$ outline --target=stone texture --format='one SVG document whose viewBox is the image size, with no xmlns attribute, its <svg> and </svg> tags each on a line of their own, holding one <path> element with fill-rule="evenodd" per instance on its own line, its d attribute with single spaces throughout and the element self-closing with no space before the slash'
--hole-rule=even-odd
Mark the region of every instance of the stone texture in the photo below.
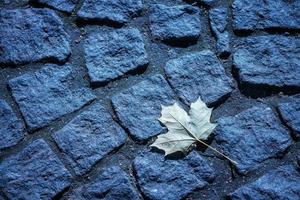
<svg viewBox="0 0 300 200">
<path fill-rule="evenodd" d="M 51 199 L 57 195 L 70 185 L 71 180 L 71 176 L 60 161 L 55 155 L 47 144 L 41 139 L 40 139 L 33 142 L 28 146 L 24 148 L 21 152 L 2 161 L 0 165 L 0 186 L 3 190 L 3 191 L 9 199 L 21 199 L 25 200 L 40 199 Z"/>
<path fill-rule="evenodd" d="M 264 105 L 259 105 L 246 110 L 234 116 L 225 117 L 218 119 L 218 125 L 214 132 L 216 141 L 219 145 L 218 149 L 219 149 L 232 159 L 239 163 L 235 166 L 240 174 L 245 174 L 258 168 L 261 163 L 266 160 L 281 155 L 291 144 L 291 139 L 289 135 L 289 132 L 280 125 L 278 120 L 271 109 Z"/>
<path fill-rule="evenodd" d="M 78 0 L 29 0 L 32 2 L 37 3 L 48 6 L 55 9 L 69 13 L 70 13 L 74 10 L 76 5 L 78 2 Z"/>
<path fill-rule="evenodd" d="M 92 21 L 96 21 L 108 23 L 115 23 L 119 25 L 122 24 L 129 22 L 131 18 L 137 16 L 141 13 L 143 8 L 143 4 L 142 0 L 109 0 L 111 1 L 103 0 L 96 0 L 98 1 L 90 0 L 85 0 L 82 6 L 78 12 L 77 15 L 80 19 Z"/>
<path fill-rule="evenodd" d="M 210 24 L 212 30 L 215 36 L 216 40 L 216 50 L 220 56 L 222 56 L 227 57 L 230 53 L 231 52 L 230 45 L 230 41 L 229 32 L 227 31 L 228 19 L 228 12 L 227 8 L 223 7 L 218 7 L 220 8 L 216 8 L 209 10 L 209 14 Z"/>
<path fill-rule="evenodd" d="M 120 167 L 116 166 L 112 166 L 104 170 L 91 182 L 77 188 L 71 194 L 67 199 L 74 200 L 72 199 L 83 200 L 99 199 L 112 200 L 137 200 L 141 199 L 137 191 L 134 187 L 129 177 Z"/>
<path fill-rule="evenodd" d="M 166 160 L 162 154 L 147 152 L 135 158 L 133 165 L 134 169 L 136 173 L 137 180 L 143 194 L 148 198 L 154 200 L 179 200 L 185 197 L 194 190 L 203 188 L 210 182 L 214 180 L 215 174 L 213 170 L 209 165 L 206 160 L 202 158 L 199 154 L 195 152 L 191 152 L 189 155 L 182 159 L 176 160 Z"/>
<path fill-rule="evenodd" d="M 10 80 L 9 85 L 13 96 L 19 107 L 30 130 L 35 130 L 44 126 L 56 119 L 64 115 L 72 112 L 80 108 L 95 98 L 91 90 L 85 87 L 74 87 L 73 82 L 75 77 L 75 73 L 70 65 L 59 66 L 57 65 L 48 64 L 41 69 L 31 73 L 28 73 Z"/>
<path fill-rule="evenodd" d="M 295 138 L 300 139 L 300 98 L 292 98 L 292 100 L 288 102 L 282 103 L 281 102 L 278 106 L 278 109 L 283 120 L 286 125 L 293 130 L 293 135 L 294 133 Z"/>
<path fill-rule="evenodd" d="M 161 105 L 170 105 L 174 103 L 174 94 L 163 77 L 160 75 L 156 75 L 151 77 L 116 95 L 112 97 L 112 104 L 116 114 L 124 127 L 129 130 L 130 134 L 134 139 L 139 140 L 145 140 L 161 133 L 166 129 L 159 124 L 158 118 L 160 117 Z"/>
<path fill-rule="evenodd" d="M 89 108 L 81 113 L 64 127 L 52 136 L 60 149 L 65 155 L 68 161 L 74 169 L 77 175 L 82 175 L 91 170 L 91 169 L 98 161 L 104 157 L 110 152 L 124 144 L 126 139 L 126 135 L 123 129 L 115 122 L 113 120 L 108 111 L 102 107 L 99 103 L 93 105 Z"/>
<path fill-rule="evenodd" d="M 212 52 L 208 50 L 204 50 L 204 51 L 188 54 L 172 60 L 168 61 L 165 68 L 165 72 L 169 82 L 172 87 L 175 91 L 179 97 L 184 103 L 189 104 L 197 100 L 199 96 L 205 103 L 209 105 L 213 105 L 223 100 L 230 95 L 232 89 L 232 83 L 230 78 L 226 76 L 225 71 L 223 67 L 218 59 Z"/>
<path fill-rule="evenodd" d="M 197 8 L 192 6 L 186 5 L 172 6 L 168 6 L 160 4 L 155 4 L 151 6 L 149 20 L 150 18 L 150 27 L 151 33 L 154 38 L 164 41 L 173 43 L 182 42 L 196 41 L 200 35 L 201 29 L 200 14 L 200 10 Z"/>
<path fill-rule="evenodd" d="M 55 13 L 55 12 L 48 9 L 16 9 L 12 10 L 0 9 L 0 64 L 22 64 L 44 60 L 58 61 L 61 62 L 65 61 L 70 53 L 69 37 L 63 28 L 63 23 L 59 17 Z"/>
<path fill-rule="evenodd" d="M 257 180 L 238 189 L 230 195 L 230 199 L 235 200 L 245 200 L 243 199 L 252 200 L 260 199 L 269 200 L 294 200 L 299 199 L 300 195 L 300 175 L 296 168 L 292 165 L 286 165 L 270 171 L 261 177 Z"/>
<path fill-rule="evenodd" d="M 140 33 L 137 29 L 122 29 L 103 33 L 97 33 L 91 34 L 85 42 L 85 58 L 88 71 L 92 84 L 100 85 L 117 78 L 127 73 L 143 69 L 148 63 L 147 54 L 144 45 L 143 39 Z"/>
<path fill-rule="evenodd" d="M 262 29 L 275 29 L 300 29 L 300 1 L 296 0 L 297 1 L 278 0 L 274 1 L 275 0 L 234 0 L 232 5 L 233 19 L 233 28 L 238 31 L 244 31 Z"/>
<path fill-rule="evenodd" d="M 21 141 L 24 138 L 25 134 L 25 128 L 23 123 L 16 115 L 12 109 L 5 101 L 0 99 L 0 133 L 1 137 L 0 144 L 0 152 L 4 149 L 15 145 Z"/>
<path fill-rule="evenodd" d="M 293 90 L 300 90 L 300 48 L 300 39 L 292 37 L 278 36 L 259 36 L 255 37 L 250 37 L 245 39 L 240 42 L 233 56 L 234 64 L 234 70 L 236 71 L 241 87 L 251 90 L 252 87 L 253 89 L 252 95 L 257 95 L 255 94 L 261 91 L 268 92 L 271 90 L 280 90 L 284 91 Z"/>
</svg>

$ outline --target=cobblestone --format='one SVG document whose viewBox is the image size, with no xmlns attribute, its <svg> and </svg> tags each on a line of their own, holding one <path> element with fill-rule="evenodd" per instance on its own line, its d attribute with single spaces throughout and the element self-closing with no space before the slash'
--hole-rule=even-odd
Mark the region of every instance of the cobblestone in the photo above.
<svg viewBox="0 0 300 200">
<path fill-rule="evenodd" d="M 200 14 L 200 10 L 194 7 L 190 6 L 174 6 L 170 7 L 165 5 L 160 4 L 156 4 L 151 7 L 151 13 L 149 18 L 150 20 L 150 29 L 152 34 L 154 38 L 164 41 L 174 43 L 182 42 L 195 41 L 200 36 L 201 30 Z"/>
<path fill-rule="evenodd" d="M 51 7 L 60 11 L 64 11 L 65 12 L 70 13 L 74 10 L 76 5 L 79 1 L 80 0 L 31 0 L 31 2 L 37 3 Z"/>
<path fill-rule="evenodd" d="M 0 151 L 4 149 L 12 146 L 17 144 L 18 143 L 24 138 L 25 134 L 25 127 L 23 123 L 16 115 L 12 109 L 5 101 L 0 99 L 0 134 L 2 138 L 0 142 Z"/>
<path fill-rule="evenodd" d="M 85 57 L 86 63 L 91 81 L 92 84 L 96 85 L 100 85 L 106 83 L 119 77 L 129 72 L 136 71 L 140 70 L 147 66 L 148 62 L 147 55 L 144 45 L 143 39 L 138 29 L 122 29 L 120 30 L 114 31 L 106 33 L 99 33 L 93 34 L 89 36 L 85 43 Z"/>
<path fill-rule="evenodd" d="M 9 80 L 9 86 L 12 92 L 12 94 L 20 109 L 25 119 L 27 126 L 32 130 L 40 128 L 48 124 L 52 121 L 64 115 L 75 111 L 94 99 L 95 97 L 90 89 L 84 87 L 76 88 L 72 88 L 72 81 L 74 78 L 74 74 L 72 74 L 72 66 L 70 65 L 63 66 L 53 65 L 46 65 L 44 68 L 32 73 L 25 74 L 19 77 Z"/>
<path fill-rule="evenodd" d="M 245 89 L 246 94 L 251 95 L 252 92 L 257 95 L 270 92 L 271 90 L 284 91 L 294 90 L 299 91 L 300 87 L 300 77 L 298 76 L 300 73 L 300 57 L 298 56 L 300 53 L 300 41 L 298 38 L 281 36 L 261 36 L 257 37 L 250 37 L 241 41 L 234 54 L 234 65 L 241 87 Z M 257 90 L 258 88 L 262 91 L 256 91 L 256 94 L 253 90 Z"/>
<path fill-rule="evenodd" d="M 78 12 L 77 14 L 79 18 L 89 21 L 95 21 L 113 23 L 119 24 L 123 24 L 129 22 L 132 17 L 138 16 L 141 12 L 143 8 L 143 5 L 142 0 L 109 0 L 111 1 L 103 0 L 99 0 L 95 1 L 91 0 L 85 0 L 82 6 Z"/>
<path fill-rule="evenodd" d="M 267 173 L 254 182 L 241 187 L 234 192 L 230 196 L 232 200 L 238 200 L 247 199 L 252 200 L 256 199 L 273 200 L 281 200 L 285 199 L 288 200 L 292 200 L 299 199 L 300 191 L 300 174 L 294 166 L 290 165 L 285 165 L 278 168 Z"/>
<path fill-rule="evenodd" d="M 70 122 L 64 127 L 53 135 L 53 137 L 58 146 L 61 150 L 66 156 L 66 158 L 73 168 L 74 168 L 77 175 L 82 175 L 89 171 L 98 161 L 104 157 L 110 152 L 125 143 L 126 135 L 122 128 L 117 124 L 113 120 L 108 112 L 98 103 L 93 105 L 88 109 L 83 112 Z"/>
<path fill-rule="evenodd" d="M 63 24 L 60 18 L 53 11 L 46 9 L 14 9 L 16 10 L 0 9 L 0 50 L 0 64 L 21 64 L 45 60 L 53 59 L 61 62 L 66 60 L 70 53 L 69 36 L 64 30 Z"/>
<path fill-rule="evenodd" d="M 278 109 L 284 122 L 285 122 L 287 126 L 293 130 L 293 135 L 294 133 L 295 138 L 300 139 L 300 98 L 292 98 L 289 102 L 281 103 L 278 105 Z"/>
<path fill-rule="evenodd" d="M 190 153 L 187 157 L 181 160 L 165 160 L 163 155 L 151 152 L 147 152 L 135 158 L 133 165 L 137 177 L 138 183 L 144 195 L 151 199 L 156 200 L 166 200 L 170 199 L 177 200 L 181 199 L 185 197 L 194 190 L 203 188 L 210 182 L 214 180 L 215 176 L 215 172 L 208 164 L 205 159 L 195 152 Z"/>
<path fill-rule="evenodd" d="M 202 51 L 182 56 L 176 59 L 173 59 L 167 62 L 165 69 L 166 74 L 169 82 L 172 87 L 180 98 L 188 105 L 193 102 L 197 100 L 199 96 L 206 103 L 210 105 L 214 105 L 220 102 L 228 97 L 233 89 L 232 83 L 229 77 L 225 74 L 225 70 L 216 56 L 210 51 Z"/>
<path fill-rule="evenodd" d="M 166 129 L 162 127 L 157 119 L 158 119 L 160 115 L 161 105 L 171 105 L 174 101 L 174 94 L 163 77 L 160 75 L 156 75 L 116 95 L 112 99 L 112 104 L 119 119 L 124 127 L 129 130 L 131 136 L 135 139 L 141 141 L 162 133 Z"/>
<path fill-rule="evenodd" d="M 235 116 L 225 117 L 218 120 L 218 126 L 215 131 L 215 139 L 224 153 L 234 160 L 238 160 L 236 167 L 239 173 L 245 174 L 258 168 L 262 162 L 269 158 L 276 157 L 281 154 L 290 146 L 292 142 L 288 131 L 281 126 L 270 108 L 264 105 L 256 106 L 239 113 Z"/>
<path fill-rule="evenodd" d="M 51 199 L 57 195 L 70 185 L 71 181 L 71 175 L 65 168 L 61 162 L 45 142 L 41 139 L 40 139 L 33 142 L 16 155 L 2 161 L 0 165 L 0 186 L 9 199 L 23 199 L 27 200 L 38 199 Z"/>
<path fill-rule="evenodd" d="M 84 185 L 78 188 L 76 188 L 74 192 L 70 195 L 68 199 L 72 200 L 73 199 L 83 200 L 98 199 L 99 197 L 110 200 L 137 200 L 141 199 L 139 194 L 131 182 L 129 177 L 121 168 L 116 166 L 112 166 L 102 171 L 101 175 L 97 175 L 96 179 L 91 182 Z"/>
<path fill-rule="evenodd" d="M 299 11 L 300 7 L 300 1 L 290 1 L 280 0 L 276 1 L 268 0 L 265 1 L 261 0 L 234 0 L 232 5 L 233 11 L 233 26 L 235 30 L 241 31 L 245 30 L 268 29 L 272 29 L 276 28 L 283 29 L 300 29 L 300 15 Z"/>
</svg>

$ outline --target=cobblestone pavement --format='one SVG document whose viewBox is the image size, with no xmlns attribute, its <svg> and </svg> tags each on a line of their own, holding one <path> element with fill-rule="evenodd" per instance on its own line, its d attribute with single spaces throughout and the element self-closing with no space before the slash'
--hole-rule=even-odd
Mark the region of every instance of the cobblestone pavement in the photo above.
<svg viewBox="0 0 300 200">
<path fill-rule="evenodd" d="M 1 0 L 0 5 L 0 65 L 1 69 L 0 88 L 0 199 L 24 199 L 28 200 L 43 199 L 97 199 L 124 200 L 151 199 L 158 200 L 203 199 L 300 200 L 300 94 L 300 0 L 292 0 L 149 0 Z M 212 120 L 219 123 L 208 143 L 238 162 L 236 166 L 200 145 L 185 158 L 178 155 L 165 160 L 161 153 L 149 148 L 156 136 L 167 131 L 157 120 L 160 115 L 161 104 L 166 105 L 179 101 L 186 107 L 200 96 L 210 106 L 214 108 Z"/>
</svg>

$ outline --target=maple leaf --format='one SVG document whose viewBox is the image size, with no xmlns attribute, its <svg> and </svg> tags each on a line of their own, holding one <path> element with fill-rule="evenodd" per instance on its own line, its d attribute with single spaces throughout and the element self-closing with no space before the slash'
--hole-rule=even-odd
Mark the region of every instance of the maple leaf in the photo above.
<svg viewBox="0 0 300 200">
<path fill-rule="evenodd" d="M 155 142 L 150 147 L 155 147 L 164 151 L 166 156 L 176 152 L 182 152 L 186 155 L 190 149 L 195 143 L 199 142 L 210 148 L 216 152 L 220 154 L 232 162 L 237 163 L 220 152 L 206 144 L 206 143 L 201 140 L 207 140 L 208 137 L 212 132 L 217 125 L 217 124 L 210 122 L 212 112 L 212 108 L 208 108 L 204 102 L 200 98 L 199 97 L 197 101 L 191 104 L 189 113 L 187 114 L 185 110 L 176 103 L 170 106 L 162 106 L 161 116 L 158 120 L 162 123 L 168 128 L 168 133 L 159 135 Z"/>
</svg>

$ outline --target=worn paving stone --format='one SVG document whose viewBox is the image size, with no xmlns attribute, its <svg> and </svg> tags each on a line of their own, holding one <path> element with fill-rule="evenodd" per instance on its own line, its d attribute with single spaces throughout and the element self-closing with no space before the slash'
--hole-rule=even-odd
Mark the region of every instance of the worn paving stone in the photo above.
<svg viewBox="0 0 300 200">
<path fill-rule="evenodd" d="M 209 13 L 210 25 L 213 32 L 217 41 L 216 42 L 216 50 L 220 56 L 227 57 L 230 53 L 231 52 L 230 45 L 230 41 L 229 32 L 227 31 L 228 21 L 228 12 L 227 8 L 223 7 L 217 7 L 219 8 L 214 8 L 210 10 L 209 9 Z"/>
<path fill-rule="evenodd" d="M 78 0 L 29 0 L 32 2 L 37 3 L 48 6 L 52 8 L 57 9 L 57 10 L 65 12 L 70 13 L 74 10 L 76 5 L 78 2 Z"/>
<path fill-rule="evenodd" d="M 118 25 L 123 24 L 129 22 L 132 18 L 137 16 L 141 13 L 143 8 L 143 4 L 142 0 L 109 0 L 111 1 L 103 0 L 96 0 L 98 1 L 90 0 L 85 0 L 82 6 L 79 11 L 78 10 L 77 16 L 81 19 L 89 21 L 96 21 L 108 23 L 114 23 Z"/>
<path fill-rule="evenodd" d="M 284 29 L 300 29 L 300 1 L 293 1 L 279 0 L 275 1 L 271 0 L 234 0 L 232 5 L 233 19 L 233 29 L 240 31 L 250 30 L 265 29 L 277 29 L 275 28 Z"/>
<path fill-rule="evenodd" d="M 131 136 L 135 139 L 140 141 L 145 140 L 161 133 L 166 129 L 159 124 L 158 118 L 160 117 L 161 105 L 170 105 L 174 103 L 174 93 L 168 85 L 164 78 L 160 75 L 155 75 L 151 77 L 112 97 L 112 104 L 115 111 L 121 123 L 125 128 L 129 130 Z"/>
<path fill-rule="evenodd" d="M 296 168 L 292 165 L 286 165 L 270 171 L 261 177 L 257 180 L 238 189 L 230 195 L 230 199 L 235 200 L 241 200 L 245 199 L 252 200 L 260 199 L 269 200 L 295 200 L 300 198 L 300 175 Z"/>
<path fill-rule="evenodd" d="M 25 74 L 21 76 L 14 78 L 9 81 L 9 86 L 13 96 L 19 107 L 30 130 L 35 130 L 44 126 L 45 126 L 54 120 L 64 115 L 79 109 L 86 104 L 96 98 L 96 97 L 89 88 L 83 87 L 80 88 L 73 86 L 75 75 L 71 65 L 60 66 L 51 64 L 47 64 L 41 69 L 34 72 Z"/>
<path fill-rule="evenodd" d="M 241 41 L 235 52 L 233 57 L 234 63 L 234 69 L 236 72 L 242 88 L 249 89 L 245 93 L 252 95 L 259 93 L 260 91 L 268 93 L 272 90 L 288 91 L 291 90 L 300 90 L 300 47 L 300 39 L 294 37 L 276 36 L 258 36 L 256 37 L 250 37 Z"/>
<path fill-rule="evenodd" d="M 85 200 L 96 199 L 117 200 L 137 200 L 141 199 L 139 194 L 131 182 L 129 177 L 120 167 L 116 166 L 112 166 L 104 170 L 91 182 L 83 185 L 75 189 L 67 199 L 74 200 L 72 199 Z"/>
<path fill-rule="evenodd" d="M 154 38 L 164 41 L 173 43 L 184 42 L 196 41 L 200 35 L 201 31 L 200 10 L 197 8 L 189 5 L 169 6 L 164 5 L 160 4 L 155 4 L 151 6 L 149 20 L 150 18 L 150 27 L 151 33 Z"/>
<path fill-rule="evenodd" d="M 61 62 L 65 61 L 70 53 L 69 36 L 64 30 L 63 23 L 59 17 L 55 13 L 55 12 L 48 9 L 16 9 L 10 10 L 4 9 L 0 9 L 0 64 L 22 64 L 44 60 L 53 60 Z"/>
<path fill-rule="evenodd" d="M 126 135 L 124 130 L 115 122 L 113 120 L 108 111 L 98 103 L 97 103 L 81 113 L 64 127 L 52 135 L 60 150 L 64 153 L 67 160 L 74 169 L 77 175 L 82 175 L 88 172 L 96 163 L 110 152 L 124 144 L 126 140 Z"/>
<path fill-rule="evenodd" d="M 1 137 L 0 144 L 0 152 L 4 149 L 15 145 L 21 141 L 24 138 L 25 134 L 25 128 L 23 123 L 16 115 L 12 109 L 6 102 L 6 101 L 0 99 L 0 133 Z"/>
<path fill-rule="evenodd" d="M 4 160 L 0 164 L 0 186 L 3 190 L 3 191 L 9 199 L 22 199 L 26 200 L 39 199 L 51 199 L 57 195 L 70 185 L 71 181 L 71 175 L 66 169 L 44 140 L 38 139 L 25 148 L 19 153 Z"/>
<path fill-rule="evenodd" d="M 223 67 L 217 57 L 212 52 L 208 50 L 204 50 L 204 51 L 188 54 L 172 60 L 168 61 L 165 68 L 165 72 L 169 82 L 171 86 L 175 91 L 181 100 L 182 99 L 187 105 L 197 100 L 199 96 L 206 104 L 211 105 L 218 103 L 228 97 L 233 89 L 231 79 L 226 75 Z"/>
<path fill-rule="evenodd" d="M 281 102 L 278 106 L 278 109 L 283 120 L 286 125 L 293 130 L 293 135 L 294 133 L 295 138 L 300 139 L 300 98 L 292 98 L 292 100 L 288 102 L 282 103 Z"/>
<path fill-rule="evenodd" d="M 219 149 L 232 159 L 238 163 L 236 166 L 238 173 L 245 174 L 258 168 L 261 163 L 266 160 L 272 158 L 277 157 L 282 154 L 291 145 L 292 141 L 287 130 L 282 127 L 271 109 L 265 105 L 259 105 L 246 110 L 234 116 L 225 117 L 218 119 L 218 125 L 214 132 L 216 141 L 219 145 Z"/>
<path fill-rule="evenodd" d="M 205 159 L 201 157 L 198 153 L 192 151 L 189 155 L 182 159 L 176 160 L 166 160 L 162 154 L 154 153 L 150 152 L 146 152 L 135 158 L 133 165 L 136 175 L 137 181 L 143 193 L 147 198 L 155 200 L 170 200 L 168 199 L 176 200 L 182 199 L 194 190 L 203 188 L 204 187 L 214 180 L 215 176 L 215 172 L 209 165 Z"/>
<path fill-rule="evenodd" d="M 148 60 L 143 39 L 139 30 L 135 29 L 119 29 L 119 30 L 108 32 L 91 34 L 85 42 L 85 56 L 86 64 L 91 81 L 92 84 L 96 85 L 100 85 L 104 84 L 121 76 L 130 72 L 141 70 L 148 64 Z"/>
</svg>

